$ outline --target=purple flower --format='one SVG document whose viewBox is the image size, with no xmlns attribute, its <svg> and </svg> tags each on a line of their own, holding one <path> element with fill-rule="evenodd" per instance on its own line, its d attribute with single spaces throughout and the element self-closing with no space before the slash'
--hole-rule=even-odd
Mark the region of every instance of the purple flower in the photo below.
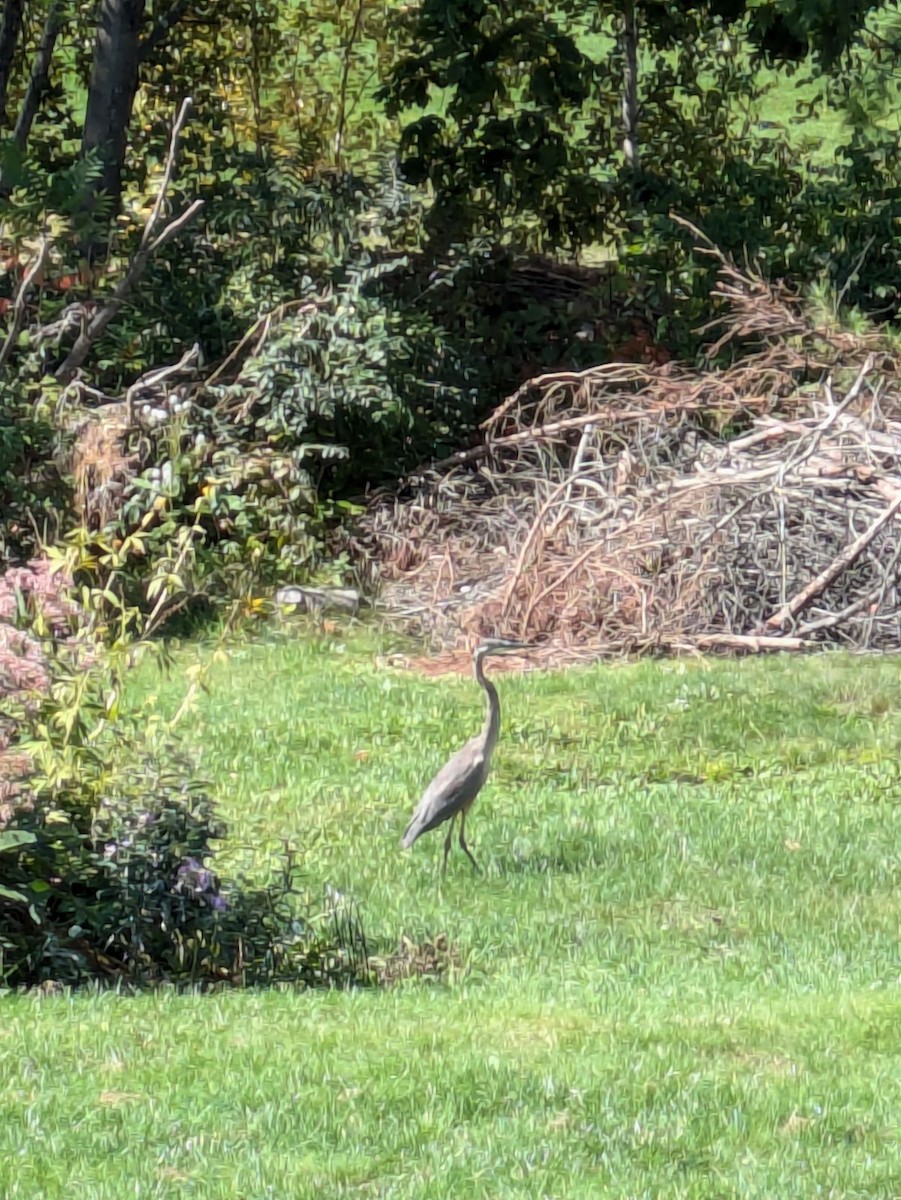
<svg viewBox="0 0 901 1200">
<path fill-rule="evenodd" d="M 221 911 L 227 908 L 227 902 L 219 894 L 219 884 L 215 875 L 198 860 L 193 857 L 186 857 L 177 870 L 176 890 L 188 891 L 198 899 L 203 898 L 214 910 Z"/>
</svg>

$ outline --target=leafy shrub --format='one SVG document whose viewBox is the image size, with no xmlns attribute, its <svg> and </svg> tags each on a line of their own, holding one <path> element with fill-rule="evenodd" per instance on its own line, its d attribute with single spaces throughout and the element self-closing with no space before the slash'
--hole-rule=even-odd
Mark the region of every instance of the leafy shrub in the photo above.
<svg viewBox="0 0 901 1200">
<path fill-rule="evenodd" d="M 65 512 L 71 495 L 57 464 L 59 434 L 50 421 L 36 411 L 23 392 L 20 379 L 0 384 L 0 560 L 14 561 L 28 558 L 36 552 L 42 537 L 57 534 L 66 523 Z"/>
<path fill-rule="evenodd" d="M 410 196 L 387 168 L 368 184 L 350 174 L 331 175 L 306 186 L 297 199 L 307 256 L 294 265 L 310 267 L 294 284 L 301 294 L 254 323 L 228 369 L 214 370 L 211 384 L 200 378 L 131 385 L 131 422 L 123 404 L 83 409 L 83 426 L 74 453 L 77 479 L 91 482 L 79 497 L 84 523 L 71 532 L 69 566 L 77 582 L 99 590 L 112 608 L 153 610 L 165 590 L 169 609 L 241 596 L 248 599 L 259 586 L 303 580 L 323 567 L 332 525 L 350 512 L 346 498 L 437 453 L 450 452 L 478 420 L 478 375 L 459 348 L 423 306 L 393 292 L 389 282 L 408 261 L 374 246 L 396 236 L 403 240 L 416 217 Z M 329 561 L 332 577 L 342 572 L 342 562 Z"/>
<path fill-rule="evenodd" d="M 144 984 L 160 981 L 195 984 L 220 980 L 243 985 L 289 981 L 311 986 L 352 982 L 366 970 L 359 925 L 351 927 L 350 940 L 341 945 L 327 928 L 303 916 L 299 873 L 294 863 L 286 860 L 279 885 L 261 890 L 242 882 L 221 883 L 209 865 L 214 843 L 226 833 L 208 796 L 192 778 L 190 766 L 154 744 L 129 747 L 128 763 L 105 748 L 75 755 L 80 768 L 90 767 L 93 773 L 54 781 L 41 773 L 30 780 L 31 802 L 19 806 L 0 836 L 0 981 L 6 986 L 34 985 L 47 980 L 76 984 L 95 977 Z M 31 740 L 27 750 L 43 758 L 40 747 Z"/>
<path fill-rule="evenodd" d="M 5 799 L 0 809 L 0 985 L 22 986 L 51 981 L 73 985 L 92 978 L 144 984 L 160 981 L 195 984 L 223 981 L 242 985 L 283 980 L 308 985 L 348 983 L 368 977 L 368 957 L 358 918 L 348 909 L 331 927 L 305 915 L 296 863 L 286 856 L 278 885 L 262 890 L 242 881 L 220 881 L 209 866 L 214 845 L 226 833 L 208 794 L 158 723 L 118 709 L 121 680 L 106 658 L 95 652 L 89 639 L 64 642 L 23 630 L 12 631 L 43 652 L 19 673 L 20 688 L 6 690 L 0 746 L 0 783 Z M 17 662 L 19 645 L 6 639 L 6 659 Z"/>
<path fill-rule="evenodd" d="M 398 304 L 378 286 L 381 279 L 399 264 L 349 264 L 345 279 L 325 296 L 313 296 L 298 314 L 285 320 L 237 383 L 223 392 L 221 403 L 242 413 L 241 441 L 283 456 L 316 487 L 337 497 L 398 475 L 432 455 L 455 447 L 475 422 L 478 411 L 476 373 L 429 315 Z"/>
</svg>

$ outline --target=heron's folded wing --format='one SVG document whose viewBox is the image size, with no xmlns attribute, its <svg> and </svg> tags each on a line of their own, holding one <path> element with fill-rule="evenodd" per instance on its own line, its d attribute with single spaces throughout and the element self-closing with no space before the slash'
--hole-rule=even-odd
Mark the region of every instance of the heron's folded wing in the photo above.
<svg viewBox="0 0 901 1200">
<path fill-rule="evenodd" d="M 448 819 L 477 794 L 484 780 L 485 759 L 479 739 L 473 739 L 451 757 L 430 782 L 424 793 L 411 822 L 411 831 L 415 827 L 418 835 L 428 831 Z"/>
</svg>

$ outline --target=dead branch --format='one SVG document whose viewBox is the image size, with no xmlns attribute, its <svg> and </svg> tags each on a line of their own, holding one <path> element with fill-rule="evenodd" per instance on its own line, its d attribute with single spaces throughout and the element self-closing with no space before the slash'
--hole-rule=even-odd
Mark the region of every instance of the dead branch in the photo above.
<svg viewBox="0 0 901 1200">
<path fill-rule="evenodd" d="M 128 387 L 124 399 L 128 424 L 132 425 L 134 418 L 134 403 L 136 398 L 148 390 L 158 388 L 161 383 L 186 372 L 193 372 L 199 367 L 201 359 L 201 347 L 197 343 L 185 352 L 177 363 L 167 365 L 147 372 Z"/>
<path fill-rule="evenodd" d="M 767 625 L 772 628 L 778 628 L 794 617 L 855 561 L 881 530 L 895 515 L 901 507 L 901 494 L 885 510 L 864 532 L 805 587 L 767 621 Z"/>
<path fill-rule="evenodd" d="M 221 384 L 231 372 L 237 372 L 246 360 L 259 356 L 272 330 L 278 327 L 287 316 L 293 313 L 296 315 L 313 314 L 321 309 L 326 301 L 320 298 L 286 302 L 276 309 L 261 316 L 245 333 L 237 345 L 207 380 L 206 386 L 211 387 Z"/>
<path fill-rule="evenodd" d="M 46 235 L 42 235 L 37 255 L 24 277 L 17 293 L 13 308 L 12 319 L 5 339 L 0 351 L 0 370 L 6 365 L 11 355 L 23 326 L 26 314 L 26 302 L 27 296 L 37 275 L 43 270 L 50 252 L 50 242 Z"/>
<path fill-rule="evenodd" d="M 164 173 L 151 214 L 146 223 L 138 249 L 112 296 L 90 321 L 55 374 L 56 381 L 64 385 L 70 382 L 87 357 L 93 345 L 117 316 L 142 275 L 152 255 L 191 221 L 204 204 L 202 200 L 194 200 L 181 215 L 171 220 L 157 233 L 161 215 L 176 161 L 179 138 L 193 100 L 189 96 L 183 102 L 174 123 Z"/>
<path fill-rule="evenodd" d="M 353 550 L 363 579 L 382 586 L 382 604 L 412 631 L 451 651 L 480 636 L 510 632 L 541 643 L 544 659 L 557 663 L 608 655 L 669 651 L 754 653 L 809 650 L 829 642 L 862 648 L 901 648 L 901 530 L 893 517 L 901 508 L 901 392 L 895 362 L 875 331 L 861 337 L 813 324 L 794 297 L 718 256 L 722 272 L 716 293 L 724 304 L 716 338 L 750 337 L 761 348 L 727 368 L 697 372 L 673 363 L 664 369 L 626 364 L 544 375 L 524 385 L 484 423 L 485 443 L 418 472 L 403 503 L 383 492 L 374 500 Z M 776 629 L 805 611 L 806 621 L 786 636 Z"/>
<path fill-rule="evenodd" d="M 698 636 L 690 642 L 671 642 L 673 649 L 709 649 L 722 648 L 747 651 L 752 653 L 794 651 L 801 651 L 813 648 L 815 643 L 799 637 L 790 637 L 720 634 L 707 634 Z"/>
</svg>

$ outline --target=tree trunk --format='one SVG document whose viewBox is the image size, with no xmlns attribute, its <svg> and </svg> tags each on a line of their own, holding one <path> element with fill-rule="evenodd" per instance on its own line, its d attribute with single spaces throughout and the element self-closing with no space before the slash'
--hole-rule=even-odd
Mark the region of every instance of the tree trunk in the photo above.
<svg viewBox="0 0 901 1200">
<path fill-rule="evenodd" d="M 639 32 L 637 8 L 634 0 L 625 0 L 621 41 L 624 63 L 622 102 L 623 148 L 626 165 L 636 174 L 640 165 L 639 131 L 638 72 L 638 46 Z"/>
<path fill-rule="evenodd" d="M 39 110 L 42 99 L 49 87 L 49 72 L 57 39 L 66 22 L 66 6 L 64 0 L 55 0 L 45 22 L 40 43 L 35 55 L 28 87 L 15 125 L 14 140 L 19 150 L 24 152 L 34 119 Z"/>
<path fill-rule="evenodd" d="M 95 196 L 102 193 L 108 198 L 114 214 L 118 213 L 122 188 L 122 172 L 127 145 L 128 130 L 138 83 L 138 69 L 142 51 L 140 37 L 145 17 L 145 0 L 101 0 L 82 142 L 82 154 L 99 151 L 102 170 L 100 176 L 91 183 L 85 206 L 91 210 Z"/>
<path fill-rule="evenodd" d="M 6 102 L 13 63 L 21 31 L 25 0 L 5 0 L 0 25 L 0 124 L 6 126 Z"/>
</svg>

